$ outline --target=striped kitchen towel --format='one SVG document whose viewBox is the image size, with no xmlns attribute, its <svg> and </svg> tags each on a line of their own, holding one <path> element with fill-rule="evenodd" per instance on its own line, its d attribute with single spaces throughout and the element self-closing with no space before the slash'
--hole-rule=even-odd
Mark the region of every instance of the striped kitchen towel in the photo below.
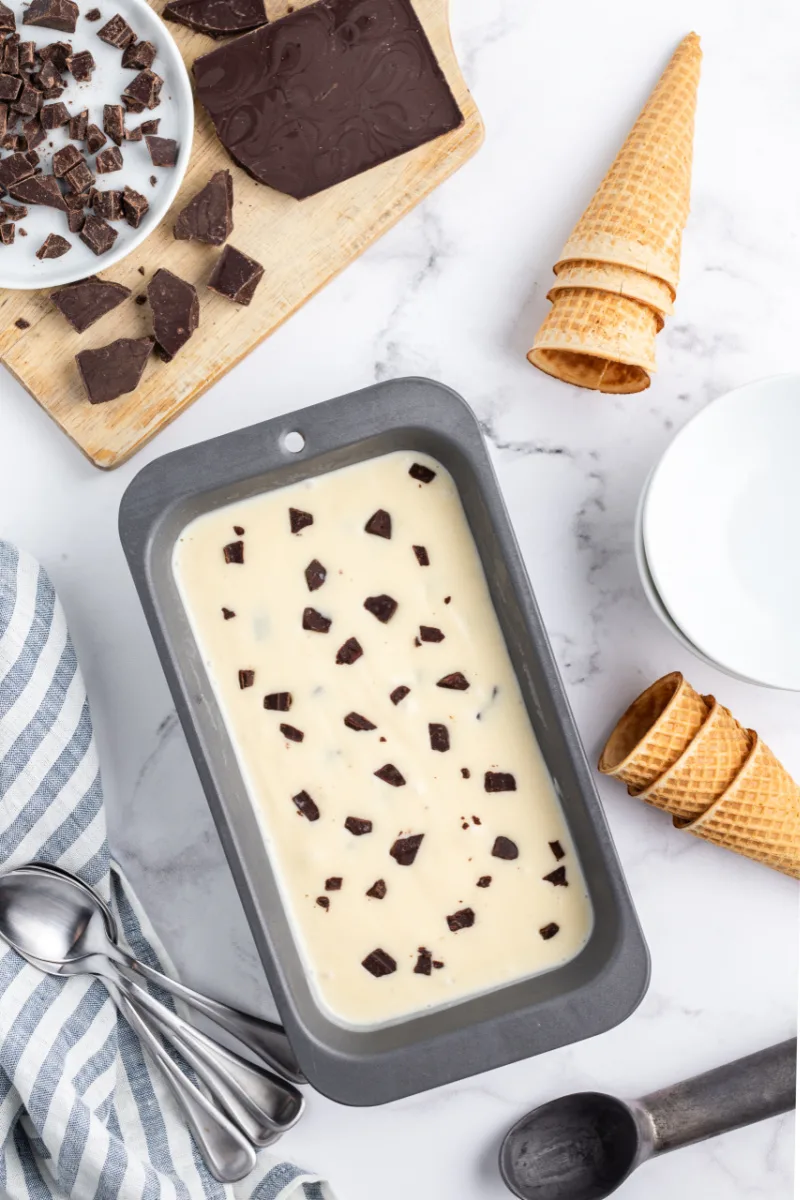
<svg viewBox="0 0 800 1200">
<path fill-rule="evenodd" d="M 102 983 L 85 977 L 59 979 L 41 974 L 0 941 L 0 1195 L 11 1200 L 196 1200 L 333 1200 L 333 1194 L 321 1179 L 263 1151 L 249 1179 L 224 1187 L 209 1175 L 160 1075 L 143 1054 L 137 1038 L 117 1013 Z M 76 871 L 112 901 L 132 952 L 157 966 L 160 948 L 130 890 L 112 871 L 106 839 L 101 785 L 87 697 L 62 610 L 46 573 L 33 559 L 0 540 L 0 871 L 36 858 Z"/>
</svg>

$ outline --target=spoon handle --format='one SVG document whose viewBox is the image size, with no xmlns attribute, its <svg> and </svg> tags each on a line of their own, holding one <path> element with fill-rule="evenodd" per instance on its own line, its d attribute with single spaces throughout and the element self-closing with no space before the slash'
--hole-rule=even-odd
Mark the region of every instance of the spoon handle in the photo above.
<svg viewBox="0 0 800 1200">
<path fill-rule="evenodd" d="M 298 1090 L 269 1072 L 221 1046 L 172 1012 L 137 984 L 121 979 L 121 987 L 128 998 L 138 1009 L 143 1010 L 160 1031 L 178 1050 L 218 1102 L 252 1143 L 259 1147 L 271 1144 L 298 1121 L 304 1108 L 304 1099 Z"/>
<path fill-rule="evenodd" d="M 276 1024 L 240 1011 L 203 995 L 115 948 L 113 960 L 125 977 L 134 982 L 142 977 L 158 985 L 213 1021 L 221 1028 L 231 1034 L 261 1060 L 293 1083 L 304 1083 L 305 1079 L 283 1028 Z"/>
<path fill-rule="evenodd" d="M 173 1061 L 148 1023 L 125 995 L 114 989 L 112 995 L 120 1011 L 161 1069 L 177 1104 L 183 1113 L 209 1171 L 220 1183 L 233 1183 L 246 1177 L 253 1169 L 256 1163 L 255 1151 L 243 1136 L 182 1072 Z"/>
<path fill-rule="evenodd" d="M 639 1101 L 636 1106 L 652 1126 L 655 1154 L 664 1153 L 785 1112 L 795 1108 L 797 1042 L 794 1038 L 652 1094 Z"/>
</svg>

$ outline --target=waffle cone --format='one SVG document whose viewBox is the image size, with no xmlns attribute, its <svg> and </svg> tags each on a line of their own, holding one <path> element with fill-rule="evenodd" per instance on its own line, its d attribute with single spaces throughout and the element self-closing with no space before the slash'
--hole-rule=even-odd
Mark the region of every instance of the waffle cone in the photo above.
<svg viewBox="0 0 800 1200">
<path fill-rule="evenodd" d="M 695 112 L 702 54 L 698 36 L 693 33 L 682 40 L 616 158 L 568 240 L 556 269 L 570 260 L 588 260 L 621 264 L 665 281 L 674 293 L 679 279 L 681 240 L 689 209 Z"/>
<path fill-rule="evenodd" d="M 750 754 L 751 742 L 748 732 L 735 719 L 728 710 L 711 697 L 705 697 L 706 701 L 714 701 L 704 722 L 692 740 L 677 760 L 649 786 L 632 792 L 638 798 L 681 819 L 691 820 L 698 817 L 720 798 L 733 782 Z"/>
<path fill-rule="evenodd" d="M 598 765 L 599 770 L 628 784 L 630 790 L 641 790 L 649 787 L 675 764 L 690 745 L 709 715 L 709 703 L 694 690 L 679 672 L 672 672 L 656 681 L 633 702 L 617 723 L 602 752 Z"/>
<path fill-rule="evenodd" d="M 645 304 L 656 312 L 658 333 L 664 327 L 663 315 L 671 315 L 674 309 L 671 289 L 661 280 L 624 266 L 599 262 L 577 261 L 562 264 L 557 271 L 556 280 L 546 297 L 552 302 L 559 291 L 569 288 L 584 287 L 619 295 Z"/>
<path fill-rule="evenodd" d="M 528 358 L 533 365 L 565 382 L 610 393 L 630 393 L 646 389 L 650 382 L 649 373 L 655 371 L 655 341 L 657 330 L 657 316 L 652 309 L 638 302 L 619 295 L 587 288 L 575 288 L 557 292 L 551 309 L 539 330 Z"/>
<path fill-rule="evenodd" d="M 727 848 L 800 880 L 800 788 L 754 731 L 748 731 L 751 745 L 750 754 L 736 777 L 720 798 L 695 820 L 688 822 L 674 817 L 674 824 L 711 843 Z"/>
</svg>

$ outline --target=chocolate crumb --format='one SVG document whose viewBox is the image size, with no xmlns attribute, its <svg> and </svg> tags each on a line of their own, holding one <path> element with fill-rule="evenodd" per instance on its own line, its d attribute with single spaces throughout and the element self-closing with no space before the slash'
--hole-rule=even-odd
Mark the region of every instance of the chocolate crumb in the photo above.
<svg viewBox="0 0 800 1200">
<path fill-rule="evenodd" d="M 432 965 L 434 969 L 442 969 L 445 965 L 444 961 L 433 960 Z"/>
<path fill-rule="evenodd" d="M 430 975 L 432 968 L 432 956 L 431 952 L 423 947 L 419 947 L 418 958 L 415 966 L 413 969 L 415 974 Z"/>
<path fill-rule="evenodd" d="M 448 606 L 451 602 L 452 597 L 447 595 L 444 599 L 444 604 Z"/>
<path fill-rule="evenodd" d="M 308 590 L 312 592 L 318 589 L 324 584 L 327 574 L 326 568 L 315 558 L 308 565 L 305 570 L 305 577 Z"/>
<path fill-rule="evenodd" d="M 413 545 L 413 550 L 420 566 L 426 567 L 430 565 L 430 559 L 426 548 L 421 545 Z"/>
<path fill-rule="evenodd" d="M 478 816 L 474 815 L 473 815 L 471 819 L 472 819 L 472 823 L 477 826 L 479 826 L 482 824 L 481 820 Z"/>
<path fill-rule="evenodd" d="M 461 826 L 462 830 L 466 830 L 469 829 L 469 822 L 465 821 L 463 821 Z"/>
<path fill-rule="evenodd" d="M 435 478 L 436 472 L 422 464 L 414 463 L 408 472 L 411 477 L 422 483 L 428 484 Z"/>
<path fill-rule="evenodd" d="M 299 743 L 303 742 L 304 738 L 304 732 L 289 724 L 282 723 L 280 726 L 280 730 L 285 737 L 289 740 Z"/>
<path fill-rule="evenodd" d="M 332 624 L 332 620 L 324 616 L 312 607 L 307 607 L 303 610 L 302 621 L 302 627 L 304 630 L 327 634 Z"/>
<path fill-rule="evenodd" d="M 97 8 L 93 8 L 86 12 L 85 17 L 86 21 L 94 22 L 101 19 L 101 11 Z"/>
<path fill-rule="evenodd" d="M 366 609 L 382 623 L 387 623 L 392 618 L 396 611 L 398 606 L 397 602 L 389 595 L 383 594 L 378 596 L 368 597 L 364 602 L 364 608 Z"/>
<path fill-rule="evenodd" d="M 151 175 L 149 178 L 149 182 L 151 186 L 155 187 L 157 183 L 157 179 L 155 176 Z"/>
<path fill-rule="evenodd" d="M 244 536 L 245 532 L 245 528 L 239 525 L 234 525 L 233 528 L 234 533 L 239 537 Z"/>
<path fill-rule="evenodd" d="M 476 886 L 480 888 L 488 888 L 491 884 L 492 880 L 492 876 L 488 875 L 484 875 L 478 879 Z"/>
<path fill-rule="evenodd" d="M 285 712 L 290 710 L 292 705 L 292 694 L 287 692 L 267 694 L 264 698 L 264 709 L 272 711 L 278 711 Z"/>
<path fill-rule="evenodd" d="M 232 619 L 236 616 L 236 612 L 225 607 L 222 607 L 222 613 L 225 621 Z"/>
<path fill-rule="evenodd" d="M 439 628 L 426 626 L 421 625 L 419 635 L 422 642 L 431 643 L 437 643 L 441 642 L 445 639 L 445 635 Z"/>
<path fill-rule="evenodd" d="M 371 516 L 364 527 L 366 532 L 387 539 L 391 538 L 392 527 L 391 516 L 386 510 L 379 509 Z"/>
<path fill-rule="evenodd" d="M 514 775 L 509 773 L 486 771 L 484 777 L 484 788 L 486 792 L 493 793 L 509 791 L 516 791 L 516 781 Z"/>
<path fill-rule="evenodd" d="M 342 877 L 329 877 L 325 882 L 325 889 L 328 891 L 337 891 L 341 889 L 342 885 Z"/>
<path fill-rule="evenodd" d="M 559 861 L 565 857 L 565 852 L 559 840 L 548 842 L 548 844 L 557 861 Z"/>
<path fill-rule="evenodd" d="M 313 524 L 314 520 L 313 515 L 305 511 L 294 508 L 289 508 L 290 528 L 291 534 L 298 534 L 305 528 Z"/>
<path fill-rule="evenodd" d="M 355 836 L 362 836 L 371 832 L 373 827 L 371 820 L 348 816 L 344 824 L 346 829 Z"/>
<path fill-rule="evenodd" d="M 320 815 L 319 808 L 307 792 L 304 790 L 292 797 L 292 799 L 299 812 L 311 822 L 318 820 Z"/>
<path fill-rule="evenodd" d="M 458 690 L 463 691 L 468 690 L 470 685 L 468 681 L 461 672 L 455 672 L 445 676 L 437 682 L 437 686 L 443 688 L 450 690 Z"/>
<path fill-rule="evenodd" d="M 30 328 L 30 322 L 29 322 L 23 318 L 19 318 L 15 321 L 15 325 L 18 329 L 23 330 Z"/>
<path fill-rule="evenodd" d="M 135 303 L 140 306 L 147 304 L 147 297 L 145 294 L 141 294 L 135 297 Z"/>
<path fill-rule="evenodd" d="M 543 877 L 543 880 L 548 882 L 555 886 L 568 886 L 568 882 L 566 876 L 566 867 L 560 866 L 548 874 Z"/>
<path fill-rule="evenodd" d="M 327 911 L 330 907 L 330 901 L 329 897 L 325 896 L 318 896 L 316 899 L 316 904 Z"/>
<path fill-rule="evenodd" d="M 461 769 L 461 774 L 464 779 L 468 779 L 472 776 L 469 768 L 463 767 Z"/>
<path fill-rule="evenodd" d="M 511 861 L 517 859 L 519 855 L 518 847 L 512 840 L 504 836 L 498 836 L 495 840 L 491 853 L 495 857 L 505 860 Z"/>
<path fill-rule="evenodd" d="M 551 940 L 559 931 L 560 927 L 555 922 L 551 922 L 539 930 L 541 937 L 545 940 Z"/>
<path fill-rule="evenodd" d="M 366 893 L 367 896 L 381 900 L 384 898 L 387 892 L 387 885 L 383 879 L 378 879 Z"/>
<path fill-rule="evenodd" d="M 374 775 L 391 786 L 396 787 L 404 786 L 406 781 L 402 775 L 393 764 L 388 763 L 373 773 Z"/>
<path fill-rule="evenodd" d="M 391 974 L 396 971 L 397 967 L 396 961 L 386 952 L 382 949 L 378 948 L 367 956 L 362 962 L 362 966 L 371 974 L 377 978 Z"/>
<path fill-rule="evenodd" d="M 239 685 L 242 690 L 253 686 L 255 678 L 255 671 L 251 669 L 245 669 L 238 672 Z"/>
<path fill-rule="evenodd" d="M 410 688 L 404 685 L 400 685 L 391 692 L 390 699 L 395 706 L 399 704 L 410 692 Z"/>
<path fill-rule="evenodd" d="M 349 728 L 358 731 L 370 731 L 376 729 L 376 725 L 363 716 L 355 712 L 350 712 L 344 719 L 344 724 Z"/>
<path fill-rule="evenodd" d="M 446 918 L 448 926 L 451 932 L 456 932 L 462 929 L 472 927 L 475 922 L 475 912 L 470 908 L 464 908 L 451 915 Z"/>
<path fill-rule="evenodd" d="M 244 542 L 239 540 L 223 546 L 224 561 L 228 564 L 244 564 Z"/>
<path fill-rule="evenodd" d="M 339 649 L 336 656 L 336 663 L 340 665 L 351 665 L 363 655 L 363 650 L 356 638 L 350 637 Z"/>
<path fill-rule="evenodd" d="M 396 840 L 392 846 L 389 853 L 400 866 L 409 866 L 413 864 L 425 834 L 416 834 L 401 838 Z"/>
<path fill-rule="evenodd" d="M 431 749 L 435 751 L 444 752 L 450 749 L 449 731 L 445 725 L 430 722 L 428 726 Z"/>
</svg>

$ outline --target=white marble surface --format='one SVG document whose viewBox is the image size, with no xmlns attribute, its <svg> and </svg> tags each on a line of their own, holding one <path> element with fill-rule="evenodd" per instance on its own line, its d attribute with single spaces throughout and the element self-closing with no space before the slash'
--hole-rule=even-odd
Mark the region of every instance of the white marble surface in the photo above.
<svg viewBox="0 0 800 1200">
<path fill-rule="evenodd" d="M 755 377 L 797 368 L 798 181 L 797 134 L 800 122 L 797 58 L 800 12 L 793 0 L 675 0 L 661 7 L 628 0 L 533 5 L 527 0 L 453 0 L 457 47 L 486 122 L 488 139 L 477 158 L 346 272 L 126 467 L 108 476 L 93 470 L 7 374 L 0 375 L 0 535 L 16 539 L 46 562 L 63 596 L 86 675 L 102 752 L 112 841 L 187 979 L 224 997 L 269 1012 L 262 973 L 115 536 L 117 500 L 134 472 L 159 453 L 389 377 L 421 372 L 461 390 L 480 416 L 590 758 L 623 706 L 648 682 L 669 669 L 681 668 L 699 689 L 716 693 L 800 775 L 800 696 L 737 684 L 684 653 L 651 614 L 636 579 L 630 534 L 638 490 L 657 455 L 691 414 L 719 393 Z M 352 1112 L 313 1095 L 308 1119 L 286 1141 L 286 1152 L 330 1175 L 342 1200 L 491 1200 L 505 1195 L 494 1165 L 500 1135 L 526 1108 L 570 1090 L 594 1087 L 630 1097 L 791 1035 L 796 1025 L 797 889 L 787 878 L 675 833 L 667 820 L 602 780 L 600 789 L 653 957 L 652 989 L 634 1018 L 602 1037 L 386 1108 Z M 534 372 L 523 357 L 546 306 L 549 267 L 678 38 L 694 26 L 703 35 L 706 54 L 698 120 L 693 200 L 676 315 L 659 340 L 659 372 L 649 393 L 617 400 L 571 389 Z M 680 1153 L 641 1170 L 620 1192 L 627 1200 L 787 1200 L 791 1193 L 792 1123 L 784 1118 Z"/>
</svg>

